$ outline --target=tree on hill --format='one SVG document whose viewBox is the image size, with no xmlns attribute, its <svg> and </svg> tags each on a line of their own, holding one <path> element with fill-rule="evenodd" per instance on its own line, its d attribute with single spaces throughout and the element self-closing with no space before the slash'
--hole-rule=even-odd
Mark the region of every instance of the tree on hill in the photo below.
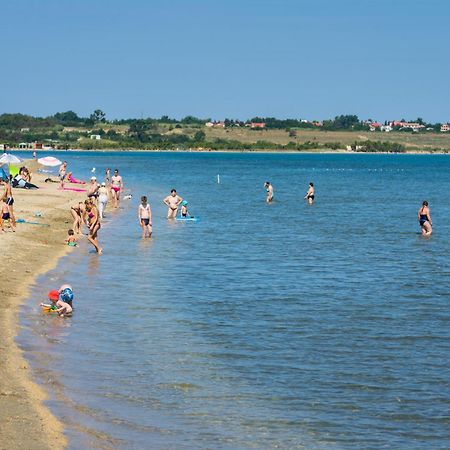
<svg viewBox="0 0 450 450">
<path fill-rule="evenodd" d="M 106 115 L 102 110 L 98 109 L 97 109 L 90 115 L 90 119 L 94 122 L 106 122 L 106 118 L 105 120 Z"/>
</svg>

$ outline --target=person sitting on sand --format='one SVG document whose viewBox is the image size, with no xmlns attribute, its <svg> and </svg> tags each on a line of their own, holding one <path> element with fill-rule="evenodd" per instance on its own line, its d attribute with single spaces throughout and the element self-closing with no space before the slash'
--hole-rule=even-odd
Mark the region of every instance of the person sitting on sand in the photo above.
<svg viewBox="0 0 450 450">
<path fill-rule="evenodd" d="M 71 305 L 72 300 L 70 300 L 70 303 L 66 301 L 62 297 L 60 290 L 53 290 L 48 293 L 48 298 L 51 303 L 50 309 L 55 312 L 61 317 L 67 316 L 72 314 L 73 309 Z M 47 305 L 41 302 L 41 306 L 47 306 Z M 72 297 L 73 300 L 73 294 Z"/>
<path fill-rule="evenodd" d="M 176 189 L 172 189 L 170 195 L 166 197 L 163 201 L 164 204 L 168 206 L 167 220 L 168 219 L 175 219 L 177 214 L 178 208 L 181 203 L 183 199 L 177 195 Z"/>
<path fill-rule="evenodd" d="M 65 243 L 70 246 L 76 246 L 77 244 L 77 239 L 76 237 L 73 229 L 69 229 L 68 232 L 68 236 L 65 240 Z"/>
<path fill-rule="evenodd" d="M 311 182 L 310 181 L 308 190 L 304 198 L 305 199 L 307 200 L 309 204 L 312 204 L 314 201 L 315 197 L 315 193 L 314 186 L 313 182 Z"/>
<path fill-rule="evenodd" d="M 31 174 L 28 168 L 24 166 L 23 166 L 19 169 L 19 173 L 25 181 L 30 183 L 31 181 Z"/>
<path fill-rule="evenodd" d="M 33 184 L 26 181 L 20 173 L 19 172 L 12 180 L 12 187 L 16 188 L 33 189 L 39 189 L 39 187 Z"/>
<path fill-rule="evenodd" d="M 142 229 L 142 238 L 145 239 L 146 237 L 151 238 L 152 234 L 152 214 L 150 205 L 147 201 L 147 197 L 142 195 L 141 199 L 141 203 L 138 209 L 138 216 L 140 225 Z"/>
<path fill-rule="evenodd" d="M 423 201 L 422 205 L 418 212 L 418 217 L 419 223 L 421 227 L 423 237 L 424 236 L 428 236 L 432 234 L 432 221 L 431 219 L 429 205 L 427 201 Z"/>
<path fill-rule="evenodd" d="M 273 187 L 269 181 L 266 181 L 264 185 L 265 188 L 267 193 L 266 200 L 267 203 L 271 203 L 273 200 Z"/>
</svg>

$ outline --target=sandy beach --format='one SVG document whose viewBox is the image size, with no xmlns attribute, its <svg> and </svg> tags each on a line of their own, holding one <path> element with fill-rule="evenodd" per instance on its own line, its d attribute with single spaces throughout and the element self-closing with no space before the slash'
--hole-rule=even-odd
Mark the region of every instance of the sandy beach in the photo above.
<svg viewBox="0 0 450 450">
<path fill-rule="evenodd" d="M 65 448 L 67 444 L 62 425 L 42 403 L 46 398 L 45 391 L 32 380 L 29 365 L 15 342 L 20 326 L 19 314 L 21 304 L 26 300 L 29 293 L 29 287 L 36 277 L 54 267 L 60 258 L 72 249 L 63 243 L 72 222 L 68 206 L 83 195 L 78 193 L 58 190 L 59 183 L 44 183 L 44 175 L 36 173 L 35 166 L 32 182 L 42 188 L 37 190 L 13 189 L 15 218 L 48 224 L 50 226 L 42 226 L 23 223 L 18 223 L 16 233 L 8 231 L 0 236 L 0 246 L 3 256 L 3 262 L 0 272 L 2 281 L 0 285 L 0 323 L 2 356 L 0 366 L 0 449 L 56 449 Z M 38 210 L 43 217 L 33 216 Z"/>
</svg>

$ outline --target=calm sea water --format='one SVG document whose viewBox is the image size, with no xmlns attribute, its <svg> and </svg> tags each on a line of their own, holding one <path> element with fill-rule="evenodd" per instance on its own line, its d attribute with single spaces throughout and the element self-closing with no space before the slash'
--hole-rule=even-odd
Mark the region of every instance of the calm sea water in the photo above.
<svg viewBox="0 0 450 450">
<path fill-rule="evenodd" d="M 81 245 L 54 270 L 39 279 L 24 311 L 24 331 L 18 340 L 33 364 L 37 379 L 51 391 L 50 407 L 66 424 L 71 448 L 176 449 L 381 449 L 446 449 L 450 447 L 450 246 L 450 158 L 445 156 L 353 155 L 142 154 L 72 153 L 65 155 L 76 176 L 87 177 L 94 165 L 98 174 L 107 166 L 119 168 L 134 199 L 122 202 L 121 210 L 109 213 L 99 236 L 105 253 L 98 258 L 87 244 Z M 74 285 L 76 313 L 66 320 L 42 315 L 37 306 L 47 291 L 67 282 Z M 202 218 L 199 223 L 167 223 L 162 200 L 173 186 L 190 203 L 192 213 Z M 148 195 L 154 213 L 154 239 L 142 242 L 137 217 L 138 197 Z M 421 237 L 416 215 L 422 200 L 429 200 L 435 233 L 429 239 Z M 317 203 L 311 206 L 302 200 L 310 180 L 315 182 Z M 274 184 L 275 202 L 267 206 L 263 184 L 268 179 Z"/>
</svg>

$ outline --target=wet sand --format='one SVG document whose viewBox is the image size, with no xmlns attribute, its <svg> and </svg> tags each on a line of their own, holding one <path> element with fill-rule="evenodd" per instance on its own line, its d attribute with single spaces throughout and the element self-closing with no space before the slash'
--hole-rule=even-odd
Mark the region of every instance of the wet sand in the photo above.
<svg viewBox="0 0 450 450">
<path fill-rule="evenodd" d="M 60 257 L 74 249 L 63 244 L 72 223 L 69 206 L 85 196 L 81 193 L 58 190 L 59 183 L 44 183 L 43 180 L 48 176 L 34 173 L 32 182 L 43 188 L 38 190 L 13 189 L 14 202 L 14 211 L 16 219 L 45 223 L 51 226 L 46 226 L 18 223 L 16 233 L 9 231 L 0 235 L 0 248 L 3 256 L 0 268 L 0 346 L 1 350 L 0 371 L 0 449 L 59 449 L 67 447 L 67 440 L 63 433 L 63 426 L 43 403 L 46 398 L 46 393 L 42 388 L 32 381 L 30 368 L 21 351 L 15 343 L 15 338 L 19 331 L 20 323 L 20 306 L 28 298 L 29 288 L 37 276 L 55 267 Z M 42 212 L 42 217 L 33 217 L 37 211 Z M 0 186 L 0 192 L 3 193 L 3 186 Z"/>
</svg>

